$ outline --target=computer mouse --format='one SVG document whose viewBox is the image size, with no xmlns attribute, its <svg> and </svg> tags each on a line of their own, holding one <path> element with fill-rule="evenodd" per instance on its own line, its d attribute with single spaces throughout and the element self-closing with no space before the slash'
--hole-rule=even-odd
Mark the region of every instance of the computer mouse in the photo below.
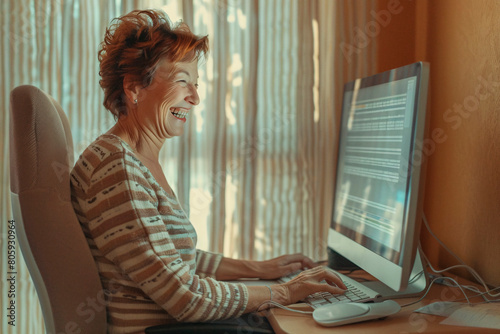
<svg viewBox="0 0 500 334">
<path fill-rule="evenodd" d="M 322 306 L 313 311 L 313 319 L 319 324 L 323 326 L 330 327 L 365 321 L 375 319 L 382 318 L 399 312 L 401 308 L 399 304 L 392 300 L 386 300 L 386 301 L 375 303 L 364 303 L 348 302 Z"/>
</svg>

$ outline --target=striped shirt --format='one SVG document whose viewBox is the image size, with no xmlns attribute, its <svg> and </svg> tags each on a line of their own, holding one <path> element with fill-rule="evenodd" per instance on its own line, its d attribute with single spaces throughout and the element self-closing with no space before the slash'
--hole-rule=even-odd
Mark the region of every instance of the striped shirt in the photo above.
<svg viewBox="0 0 500 334">
<path fill-rule="evenodd" d="M 111 135 L 102 135 L 82 153 L 71 174 L 72 203 L 95 260 L 106 296 L 108 319 L 108 332 L 113 333 L 142 333 L 146 327 L 173 322 L 200 322 L 241 316 L 248 301 L 248 291 L 244 285 L 221 282 L 214 279 L 217 268 L 222 259 L 221 255 L 196 250 L 196 232 L 176 198 L 164 191 L 126 143 L 118 137 Z"/>
</svg>

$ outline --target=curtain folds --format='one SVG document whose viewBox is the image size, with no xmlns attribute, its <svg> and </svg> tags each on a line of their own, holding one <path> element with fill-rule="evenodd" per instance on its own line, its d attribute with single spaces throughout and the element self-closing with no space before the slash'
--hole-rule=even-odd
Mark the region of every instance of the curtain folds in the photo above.
<svg viewBox="0 0 500 334">
<path fill-rule="evenodd" d="M 347 55 L 341 45 L 357 45 L 356 28 L 363 29 L 371 11 L 376 9 L 374 0 L 308 0 L 49 0 L 6 0 L 1 3 L 0 65 L 2 70 L 0 97 L 4 112 L 0 113 L 0 154 L 3 162 L 0 166 L 1 246 L 2 258 L 6 253 L 7 220 L 12 219 L 9 190 L 8 114 L 10 90 L 21 84 L 32 84 L 51 94 L 62 106 L 70 119 L 76 158 L 89 143 L 114 124 L 113 118 L 102 106 L 103 94 L 99 86 L 97 51 L 110 20 L 134 9 L 159 8 L 167 12 L 173 21 L 183 19 L 197 35 L 209 35 L 211 49 L 208 58 L 200 63 L 199 94 L 202 102 L 190 116 L 183 137 L 168 140 L 160 156 L 166 175 L 198 232 L 198 247 L 233 257 L 261 260 L 288 253 L 301 252 L 317 260 L 325 259 L 327 233 L 332 207 L 338 118 L 344 81 L 375 72 L 376 56 L 375 40 Z M 5 320 L 0 323 L 0 333 L 38 333 L 42 331 L 43 321 L 31 280 L 18 249 L 17 256 L 17 312 L 16 327 L 9 326 Z M 7 281 L 0 281 L 2 308 L 8 302 Z M 6 278 L 6 267 L 1 265 L 0 276 Z"/>
</svg>

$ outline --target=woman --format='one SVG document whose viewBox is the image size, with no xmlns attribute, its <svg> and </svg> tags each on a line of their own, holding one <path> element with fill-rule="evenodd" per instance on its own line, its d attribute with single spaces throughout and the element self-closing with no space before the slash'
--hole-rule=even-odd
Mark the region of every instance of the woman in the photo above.
<svg viewBox="0 0 500 334">
<path fill-rule="evenodd" d="M 107 133 L 101 136 L 84 151 L 72 171 L 72 199 L 74 207 L 93 253 L 107 298 L 109 332 L 131 333 L 142 332 L 145 327 L 172 322 L 199 322 L 230 318 L 254 311 L 269 299 L 282 304 L 290 304 L 318 291 L 341 293 L 345 287 L 337 276 L 319 267 L 307 270 L 288 283 L 270 286 L 252 286 L 223 282 L 240 278 L 255 278 L 272 279 L 284 276 L 299 269 L 315 267 L 312 260 L 300 254 L 282 256 L 268 261 L 249 261 L 228 259 L 220 255 L 196 250 L 196 234 L 166 179 L 159 162 L 159 153 L 166 139 L 183 134 L 187 116 L 199 102 L 197 91 L 198 59 L 207 54 L 208 38 L 194 36 L 184 23 L 174 27 L 162 12 L 149 10 L 132 12 L 116 20 L 107 31 L 99 53 L 101 82 L 105 95 L 104 106 L 115 115 L 117 122 Z"/>
</svg>

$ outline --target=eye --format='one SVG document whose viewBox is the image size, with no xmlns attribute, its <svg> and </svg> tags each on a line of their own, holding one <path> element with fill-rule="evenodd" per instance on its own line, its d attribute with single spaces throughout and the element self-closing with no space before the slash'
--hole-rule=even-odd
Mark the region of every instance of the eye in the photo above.
<svg viewBox="0 0 500 334">
<path fill-rule="evenodd" d="M 194 84 L 195 88 L 198 89 L 199 85 L 200 84 L 195 83 L 197 84 Z"/>
</svg>

